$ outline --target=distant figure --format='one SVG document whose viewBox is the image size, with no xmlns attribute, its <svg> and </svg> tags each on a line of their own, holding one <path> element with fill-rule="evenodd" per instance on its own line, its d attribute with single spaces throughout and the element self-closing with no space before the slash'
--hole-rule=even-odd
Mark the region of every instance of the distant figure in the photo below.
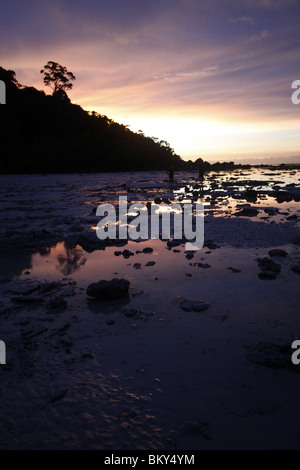
<svg viewBox="0 0 300 470">
<path fill-rule="evenodd" d="M 204 173 L 205 173 L 204 169 L 204 165 L 203 160 L 200 161 L 199 174 L 199 178 L 201 186 L 201 191 L 203 191 L 204 177 Z"/>
<path fill-rule="evenodd" d="M 173 183 L 174 179 L 174 169 L 171 165 L 171 167 L 169 167 L 168 172 L 170 182 Z"/>
</svg>

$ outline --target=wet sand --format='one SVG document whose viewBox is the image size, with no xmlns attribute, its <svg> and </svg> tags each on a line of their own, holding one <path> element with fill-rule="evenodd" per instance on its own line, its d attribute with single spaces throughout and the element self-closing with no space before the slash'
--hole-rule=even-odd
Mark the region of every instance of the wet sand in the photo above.
<svg viewBox="0 0 300 470">
<path fill-rule="evenodd" d="M 184 243 L 172 247 L 160 239 L 103 247 L 95 235 L 95 209 L 100 202 L 116 203 L 118 196 L 126 194 L 131 201 L 148 202 L 158 197 L 171 201 L 198 200 L 199 192 L 194 174 L 178 174 L 174 186 L 170 188 L 164 173 L 97 175 L 7 176 L 1 187 L 1 272 L 0 339 L 6 342 L 8 364 L 0 366 L 1 449 L 181 449 L 298 449 L 300 441 L 298 386 L 300 378 L 299 367 L 291 364 L 292 340 L 299 338 L 299 272 L 294 268 L 300 265 L 299 200 L 299 171 L 266 169 L 207 175 L 203 202 L 205 211 L 205 246 L 192 254 L 186 252 Z M 90 283 L 124 277 L 130 282 L 129 295 L 121 299 L 99 300 L 87 296 L 86 289 Z M 285 251 L 271 254 L 274 247 Z M 272 275 L 273 279 L 264 279 L 262 274 Z M 265 258 L 272 261 L 267 264 L 259 261 Z M 208 307 L 199 310 L 199 302 Z"/>
</svg>

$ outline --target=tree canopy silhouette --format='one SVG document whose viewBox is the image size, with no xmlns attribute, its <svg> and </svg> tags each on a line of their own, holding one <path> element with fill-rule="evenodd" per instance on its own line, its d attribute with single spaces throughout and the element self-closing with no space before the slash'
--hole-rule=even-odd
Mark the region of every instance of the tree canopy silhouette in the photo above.
<svg viewBox="0 0 300 470">
<path fill-rule="evenodd" d="M 48 61 L 48 62 L 40 72 L 44 74 L 43 82 L 46 86 L 50 86 L 53 90 L 53 96 L 57 96 L 63 98 L 67 96 L 66 91 L 73 87 L 72 81 L 76 79 L 72 72 L 69 72 L 66 67 L 61 65 L 56 62 L 52 61 Z"/>
<path fill-rule="evenodd" d="M 21 87 L 20 83 L 17 81 L 15 72 L 12 70 L 7 70 L 1 67 L 0 68 L 0 79 L 5 82 L 6 86 L 7 86 L 11 85 L 16 86 L 19 88 Z"/>
<path fill-rule="evenodd" d="M 30 86 L 19 85 L 13 71 L 0 68 L 0 80 L 5 81 L 7 93 L 6 106 L 0 106 L 0 115 L 2 147 L 10 150 L 1 157 L 0 173 L 59 173 L 149 170 L 165 170 L 171 165 L 177 168 L 186 164 L 165 141 L 160 141 L 132 131 L 125 125 L 116 122 L 104 115 L 86 111 L 76 104 L 72 104 L 64 91 L 72 86 L 71 81 L 73 74 L 58 64 L 50 62 L 44 67 L 45 81 L 53 90 L 53 94 L 48 95 Z"/>
<path fill-rule="evenodd" d="M 64 90 L 72 88 L 70 81 L 74 75 L 65 68 L 54 62 L 49 62 L 45 67 L 45 83 L 54 89 L 53 95 L 47 95 L 42 91 L 30 86 L 26 86 L 19 83 L 13 70 L 6 70 L 0 66 L 0 80 L 5 82 L 7 95 L 6 104 L 0 106 L 1 148 L 6 149 L 1 155 L 0 174 L 11 173 L 63 173 L 117 171 L 166 170 L 172 165 L 176 170 L 198 170 L 202 159 L 186 162 L 177 155 L 167 141 L 145 135 L 143 131 L 133 132 L 128 127 L 94 111 L 87 111 L 70 101 Z M 233 162 L 214 163 L 204 162 L 205 171 L 233 170 L 235 166 Z M 249 168 L 249 165 L 238 165 L 237 167 Z"/>
</svg>

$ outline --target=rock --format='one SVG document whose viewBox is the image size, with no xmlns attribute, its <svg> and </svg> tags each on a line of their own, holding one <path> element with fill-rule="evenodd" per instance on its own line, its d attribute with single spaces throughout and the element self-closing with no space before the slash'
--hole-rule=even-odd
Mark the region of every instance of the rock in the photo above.
<svg viewBox="0 0 300 470">
<path fill-rule="evenodd" d="M 169 198 L 165 197 L 163 197 L 162 200 L 163 203 L 169 205 L 171 204 L 171 202 Z"/>
<path fill-rule="evenodd" d="M 125 259 L 127 259 L 131 256 L 135 256 L 133 255 L 135 254 L 127 249 L 124 249 L 121 254 L 122 254 Z"/>
<path fill-rule="evenodd" d="M 290 221 L 291 220 L 298 220 L 298 216 L 295 214 L 293 215 L 291 215 L 287 217 L 286 216 L 286 220 Z"/>
<path fill-rule="evenodd" d="M 201 268 L 206 269 L 211 268 L 211 265 L 207 263 L 203 263 L 199 262 L 197 263 L 193 263 L 193 266 L 197 266 Z"/>
<path fill-rule="evenodd" d="M 193 251 L 190 251 L 186 252 L 186 256 L 185 254 L 186 259 L 190 260 L 191 259 L 194 257 L 194 253 Z"/>
<path fill-rule="evenodd" d="M 254 217 L 258 215 L 259 211 L 255 208 L 251 207 L 244 207 L 243 209 L 237 212 L 233 213 L 233 215 L 238 216 L 250 217 Z"/>
<path fill-rule="evenodd" d="M 249 189 L 251 190 L 246 190 L 244 194 L 244 198 L 249 202 L 256 202 L 257 198 L 257 192 L 253 189 Z"/>
<path fill-rule="evenodd" d="M 269 342 L 258 342 L 250 347 L 247 352 L 246 356 L 251 362 L 271 368 L 288 368 L 292 367 L 291 354 L 291 350 L 290 345 L 281 345 Z"/>
<path fill-rule="evenodd" d="M 213 250 L 219 248 L 220 248 L 220 246 L 216 244 L 216 243 L 211 240 L 206 240 L 203 246 L 203 247 L 207 247 L 209 250 Z"/>
<path fill-rule="evenodd" d="M 153 261 L 149 261 L 144 265 L 147 266 L 153 266 L 157 263 Z"/>
<path fill-rule="evenodd" d="M 290 192 L 286 191 L 285 191 L 279 190 L 281 191 L 273 191 L 275 192 L 271 195 L 274 197 L 275 197 L 278 203 L 287 202 L 289 202 L 293 200 L 293 197 Z"/>
<path fill-rule="evenodd" d="M 119 279 L 115 278 L 109 281 L 103 280 L 98 281 L 100 282 L 90 284 L 87 288 L 86 292 L 88 296 L 93 297 L 99 299 L 110 299 L 121 298 L 127 296 L 128 294 L 130 283 L 127 279 Z"/>
<path fill-rule="evenodd" d="M 107 240 L 100 240 L 97 236 L 95 232 L 96 231 L 83 231 L 85 232 L 80 232 L 77 239 L 77 243 L 88 253 L 90 253 L 94 251 L 99 249 L 104 250 L 107 244 Z"/>
<path fill-rule="evenodd" d="M 133 268 L 138 269 L 142 268 L 141 267 L 141 263 L 134 263 Z"/>
<path fill-rule="evenodd" d="M 277 215 L 279 211 L 279 209 L 271 207 L 272 208 L 264 208 L 264 212 L 271 216 Z"/>
<path fill-rule="evenodd" d="M 279 274 L 281 270 L 281 265 L 279 264 L 267 257 L 263 257 L 265 258 L 260 258 L 257 260 L 260 268 L 263 272 L 267 271 L 268 272 Z"/>
<path fill-rule="evenodd" d="M 193 299 L 183 299 L 180 303 L 180 308 L 188 312 L 194 311 L 195 312 L 200 312 L 204 311 L 208 309 L 210 305 L 201 301 Z"/>
<path fill-rule="evenodd" d="M 153 251 L 154 250 L 150 247 L 145 247 L 144 249 L 143 247 L 142 253 L 149 254 L 147 253 L 152 253 Z"/>
<path fill-rule="evenodd" d="M 297 274 L 300 275 L 300 264 L 296 265 L 293 265 L 291 268 L 292 271 Z"/>
<path fill-rule="evenodd" d="M 167 241 L 167 246 L 169 250 L 173 248 L 174 247 L 180 246 L 183 242 L 184 241 L 181 241 L 172 239 Z"/>
<path fill-rule="evenodd" d="M 288 253 L 285 250 L 281 249 L 273 249 L 268 252 L 269 256 L 274 257 L 287 257 Z"/>
<path fill-rule="evenodd" d="M 228 270 L 234 273 L 239 273 L 242 271 L 236 268 L 234 268 L 231 266 L 226 268 L 228 269 L 226 270 Z"/>
</svg>

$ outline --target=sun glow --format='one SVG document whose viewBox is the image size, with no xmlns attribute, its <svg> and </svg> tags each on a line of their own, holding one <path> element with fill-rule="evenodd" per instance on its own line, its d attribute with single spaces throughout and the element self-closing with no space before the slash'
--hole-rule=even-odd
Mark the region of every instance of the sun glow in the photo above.
<svg viewBox="0 0 300 470">
<path fill-rule="evenodd" d="M 296 154 L 299 147 L 299 121 L 291 120 L 280 122 L 248 122 L 244 120 L 227 120 L 223 117 L 216 119 L 211 118 L 205 119 L 194 117 L 181 117 L 169 114 L 157 116 L 151 114 L 147 116 L 127 113 L 121 110 L 107 110 L 107 115 L 122 123 L 135 132 L 143 131 L 144 135 L 168 142 L 175 152 L 185 159 L 195 160 L 201 156 L 211 161 L 221 158 L 229 159 L 258 157 L 258 153 L 262 156 L 277 156 L 276 152 L 270 153 L 270 139 L 276 146 L 276 151 L 281 154 L 285 153 L 286 139 L 288 137 L 290 147 L 294 148 Z"/>
</svg>

